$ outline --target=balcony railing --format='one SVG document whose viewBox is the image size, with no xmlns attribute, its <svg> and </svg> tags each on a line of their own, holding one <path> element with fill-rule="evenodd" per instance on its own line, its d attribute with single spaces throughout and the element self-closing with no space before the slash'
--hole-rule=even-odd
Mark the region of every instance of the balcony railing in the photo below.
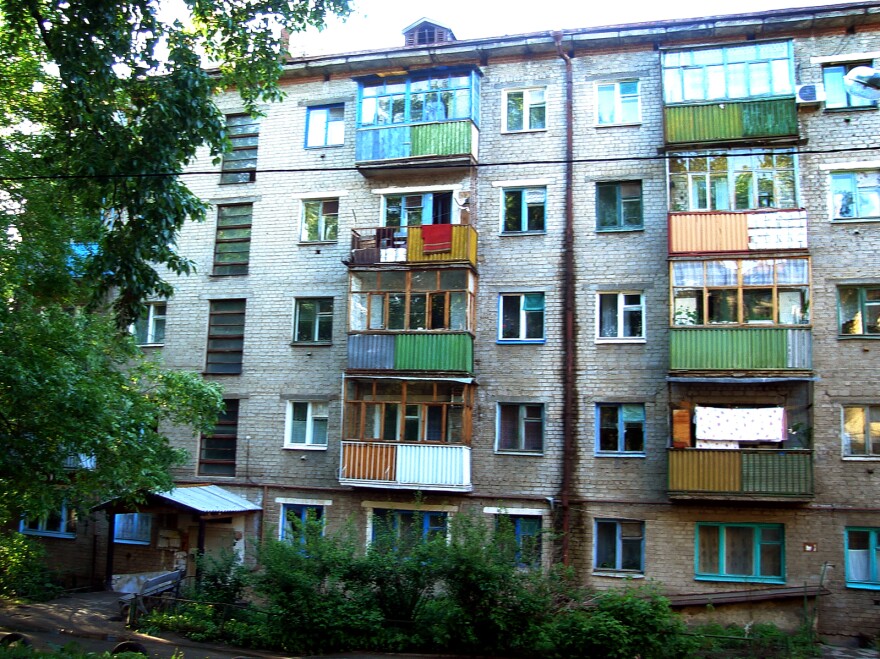
<svg viewBox="0 0 880 659">
<path fill-rule="evenodd" d="M 471 477 L 471 450 L 468 445 L 406 444 L 383 442 L 343 441 L 342 448 L 339 479 L 341 485 L 374 487 L 396 489 L 417 489 L 443 491 L 468 491 L 472 490 Z"/>
<path fill-rule="evenodd" d="M 350 261 L 351 265 L 372 265 L 384 263 L 434 263 L 467 262 L 476 267 L 477 261 L 477 232 L 472 225 L 454 224 L 451 228 L 451 244 L 449 250 L 439 251 L 428 246 L 427 251 L 424 241 L 422 227 L 374 227 L 353 229 Z"/>
<path fill-rule="evenodd" d="M 741 252 L 768 250 L 807 249 L 807 218 L 805 210 L 784 210 L 778 211 L 727 212 L 723 211 L 689 212 L 669 213 L 669 254 Z"/>
<path fill-rule="evenodd" d="M 468 162 L 476 162 L 479 131 L 474 123 L 469 119 L 453 121 L 407 125 L 373 126 L 358 129 L 356 139 L 356 160 L 358 164 L 386 161 L 412 161 L 416 164 L 421 161 L 462 159 Z"/>
<path fill-rule="evenodd" d="M 813 495 L 812 451 L 803 449 L 750 449 L 730 450 L 686 448 L 668 450 L 668 493 L 671 498 L 700 498 L 717 496 L 755 498 L 778 498 L 810 499 Z"/>
<path fill-rule="evenodd" d="M 670 329 L 670 370 L 810 370 L 812 366 L 811 355 L 812 351 L 811 330 L 807 328 L 773 327 L 735 327 L 687 328 L 677 327 Z"/>
<path fill-rule="evenodd" d="M 742 101 L 726 100 L 722 102 L 672 105 L 665 107 L 665 128 L 667 144 L 685 144 L 707 142 L 719 142 L 772 137 L 795 137 L 798 133 L 797 108 L 794 97 L 773 99 Z"/>
<path fill-rule="evenodd" d="M 473 336 L 467 332 L 447 333 L 351 334 L 348 338 L 348 369 L 370 371 L 419 371 L 469 373 L 473 373 Z"/>
</svg>

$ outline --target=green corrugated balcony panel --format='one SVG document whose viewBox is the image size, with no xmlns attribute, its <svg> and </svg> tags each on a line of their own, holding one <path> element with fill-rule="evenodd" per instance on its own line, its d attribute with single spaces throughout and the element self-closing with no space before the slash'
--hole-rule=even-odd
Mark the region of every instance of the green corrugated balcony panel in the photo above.
<svg viewBox="0 0 880 659">
<path fill-rule="evenodd" d="M 769 99 L 737 101 L 728 100 L 710 103 L 667 105 L 665 110 L 666 143 L 671 144 L 684 144 L 756 138 L 797 136 L 798 132 L 797 107 L 794 96 Z"/>
<path fill-rule="evenodd" d="M 811 330 L 807 328 L 775 327 L 738 327 L 733 328 L 713 327 L 709 328 L 670 328 L 670 370 L 811 370 Z"/>
<path fill-rule="evenodd" d="M 473 373 L 473 335 L 466 333 L 399 334 L 395 336 L 394 369 L 405 371 L 433 371 Z"/>
</svg>

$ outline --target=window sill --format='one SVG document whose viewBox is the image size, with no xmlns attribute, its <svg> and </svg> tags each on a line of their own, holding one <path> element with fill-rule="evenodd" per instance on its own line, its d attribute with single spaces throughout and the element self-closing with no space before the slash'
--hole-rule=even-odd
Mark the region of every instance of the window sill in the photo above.
<svg viewBox="0 0 880 659">
<path fill-rule="evenodd" d="M 543 451 L 539 452 L 535 451 L 520 451 L 512 450 L 496 449 L 495 452 L 496 455 L 511 455 L 520 456 L 543 457 L 544 454 Z"/>
<path fill-rule="evenodd" d="M 525 236 L 542 235 L 546 235 L 546 230 L 535 230 L 531 231 L 522 231 L 518 232 L 510 231 L 503 231 L 498 234 L 502 237 L 516 237 Z"/>
<path fill-rule="evenodd" d="M 622 579 L 644 579 L 644 573 L 642 572 L 609 571 L 603 570 L 593 570 L 592 576 L 613 578 Z"/>
<path fill-rule="evenodd" d="M 314 145 L 305 145 L 304 148 L 306 150 L 313 150 L 328 149 L 339 148 L 345 146 L 344 142 L 339 144 Z"/>
<path fill-rule="evenodd" d="M 621 338 L 617 339 L 613 338 L 596 338 L 595 341 L 596 344 L 646 344 L 646 338 Z"/>
<path fill-rule="evenodd" d="M 282 448 L 285 450 L 294 450 L 317 451 L 326 451 L 329 447 L 326 445 L 320 445 L 298 444 L 285 444 Z"/>
<path fill-rule="evenodd" d="M 547 128 L 539 128 L 537 129 L 532 129 L 510 130 L 502 130 L 501 133 L 503 135 L 513 135 L 529 133 L 538 133 L 547 132 Z"/>
<path fill-rule="evenodd" d="M 542 344 L 546 343 L 546 339 L 521 339 L 523 340 L 515 339 L 499 339 L 495 342 L 500 345 L 534 344 Z"/>
<path fill-rule="evenodd" d="M 877 111 L 879 105 L 873 104 L 875 105 L 859 106 L 849 106 L 828 108 L 830 107 L 824 107 L 824 112 L 829 114 L 844 113 Z"/>
<path fill-rule="evenodd" d="M 694 579 L 697 581 L 720 582 L 752 583 L 785 584 L 785 577 L 755 577 L 751 576 L 743 577 L 716 575 L 695 575 Z"/>
<path fill-rule="evenodd" d="M 831 225 L 844 225 L 866 223 L 871 224 L 880 222 L 880 217 L 856 217 L 852 218 L 831 218 Z"/>
<path fill-rule="evenodd" d="M 138 344 L 136 345 L 140 348 L 160 348 L 164 347 L 164 343 L 147 343 L 143 344 Z"/>
<path fill-rule="evenodd" d="M 864 456 L 850 455 L 843 455 L 842 458 L 843 461 L 856 462 L 873 462 L 880 461 L 880 455 L 868 455 Z"/>
<path fill-rule="evenodd" d="M 628 127 L 638 127 L 642 125 L 643 121 L 638 121 L 636 122 L 608 123 L 601 124 L 599 123 L 594 124 L 594 128 L 605 128 Z"/>
<path fill-rule="evenodd" d="M 875 335 L 867 334 L 859 334 L 855 335 L 838 335 L 838 340 L 848 341 L 849 340 L 876 340 L 880 339 L 880 334 Z"/>
<path fill-rule="evenodd" d="M 338 240 L 312 241 L 302 241 L 302 240 L 297 243 L 298 246 L 308 247 L 312 246 L 329 245 L 334 245 L 338 244 Z"/>
<path fill-rule="evenodd" d="M 76 539 L 76 533 L 65 533 L 46 531 L 24 530 L 19 531 L 24 535 L 65 539 Z"/>
<path fill-rule="evenodd" d="M 601 458 L 642 458 L 642 459 L 646 458 L 646 452 L 605 452 L 597 451 L 594 457 Z"/>
<path fill-rule="evenodd" d="M 247 185 L 255 183 L 255 179 L 248 181 L 220 181 L 218 185 L 224 186 L 228 186 Z"/>
<path fill-rule="evenodd" d="M 223 279 L 235 277 L 240 277 L 249 275 L 248 271 L 243 273 L 233 273 L 225 274 L 211 273 L 208 275 L 210 279 Z"/>
<path fill-rule="evenodd" d="M 644 232 L 644 226 L 635 226 L 631 227 L 596 227 L 596 233 L 619 233 L 640 232 Z"/>
<path fill-rule="evenodd" d="M 870 583 L 854 582 L 846 581 L 846 587 L 854 589 L 875 590 L 880 590 L 880 582 L 876 583 Z"/>
<path fill-rule="evenodd" d="M 145 546 L 149 546 L 152 542 L 148 541 L 128 540 L 114 539 L 114 544 L 135 545 Z"/>
<path fill-rule="evenodd" d="M 305 347 L 309 348 L 314 347 L 327 347 L 332 346 L 332 342 L 298 342 L 294 341 L 289 344 L 293 347 Z"/>
</svg>

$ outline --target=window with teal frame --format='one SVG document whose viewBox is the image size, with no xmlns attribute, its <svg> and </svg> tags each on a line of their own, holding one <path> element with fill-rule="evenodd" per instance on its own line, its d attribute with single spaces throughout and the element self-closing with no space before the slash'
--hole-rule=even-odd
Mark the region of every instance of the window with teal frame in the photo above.
<svg viewBox="0 0 880 659">
<path fill-rule="evenodd" d="M 769 583 L 785 583 L 784 524 L 724 523 L 697 523 L 695 542 L 695 580 L 711 581 Z"/>
<path fill-rule="evenodd" d="M 845 571 L 847 587 L 852 588 L 880 590 L 880 574 L 878 574 L 878 552 L 880 552 L 880 543 L 878 543 L 878 535 L 880 529 L 865 527 L 863 528 L 847 528 L 845 534 L 845 556 L 846 564 Z"/>
</svg>

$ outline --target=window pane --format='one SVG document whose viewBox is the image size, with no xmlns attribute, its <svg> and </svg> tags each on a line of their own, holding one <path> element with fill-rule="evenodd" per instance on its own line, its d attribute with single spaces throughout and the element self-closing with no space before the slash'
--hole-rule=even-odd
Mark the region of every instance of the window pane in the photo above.
<svg viewBox="0 0 880 659">
<path fill-rule="evenodd" d="M 599 294 L 599 316 L 600 320 L 599 333 L 600 337 L 616 338 L 618 335 L 618 294 Z"/>
<path fill-rule="evenodd" d="M 509 92 L 507 95 L 507 130 L 523 130 L 523 92 Z"/>
<path fill-rule="evenodd" d="M 737 293 L 736 289 L 708 290 L 708 323 L 719 324 L 734 323 L 738 322 L 738 310 Z"/>
<path fill-rule="evenodd" d="M 522 230 L 522 197 L 523 195 L 521 190 L 509 190 L 504 192 L 504 231 L 516 232 Z"/>
<path fill-rule="evenodd" d="M 519 435 L 519 406 L 515 405 L 499 405 L 499 449 L 506 450 L 514 450 L 519 448 L 518 433 Z"/>
<path fill-rule="evenodd" d="M 744 289 L 743 294 L 744 321 L 748 323 L 773 323 L 773 300 L 772 289 Z"/>
<path fill-rule="evenodd" d="M 863 320 L 861 316 L 859 300 L 859 289 L 855 288 L 840 288 L 839 295 L 840 333 L 846 335 L 857 335 L 863 333 Z"/>
<path fill-rule="evenodd" d="M 597 214 L 598 226 L 601 228 L 617 227 L 619 225 L 618 212 L 618 186 L 613 184 L 599 184 L 597 187 Z"/>
<path fill-rule="evenodd" d="M 720 555 L 720 528 L 716 526 L 707 526 L 703 525 L 698 527 L 698 572 L 706 574 L 720 574 L 720 569 L 719 559 Z"/>
<path fill-rule="evenodd" d="M 725 574 L 734 575 L 750 576 L 756 573 L 754 566 L 754 529 L 747 527 L 726 526 L 725 531 Z"/>
<path fill-rule="evenodd" d="M 603 405 L 598 407 L 599 413 L 599 451 L 619 451 L 619 427 L 618 420 L 619 410 L 617 406 L 609 405 Z"/>
<path fill-rule="evenodd" d="M 617 569 L 617 524 L 614 522 L 596 522 L 596 556 L 595 567 L 599 569 Z"/>
<path fill-rule="evenodd" d="M 502 296 L 502 329 L 501 338 L 520 338 L 520 300 L 519 296 Z"/>
<path fill-rule="evenodd" d="M 782 545 L 774 543 L 772 544 L 762 544 L 760 548 L 760 576 L 777 577 L 782 576 Z"/>
</svg>

